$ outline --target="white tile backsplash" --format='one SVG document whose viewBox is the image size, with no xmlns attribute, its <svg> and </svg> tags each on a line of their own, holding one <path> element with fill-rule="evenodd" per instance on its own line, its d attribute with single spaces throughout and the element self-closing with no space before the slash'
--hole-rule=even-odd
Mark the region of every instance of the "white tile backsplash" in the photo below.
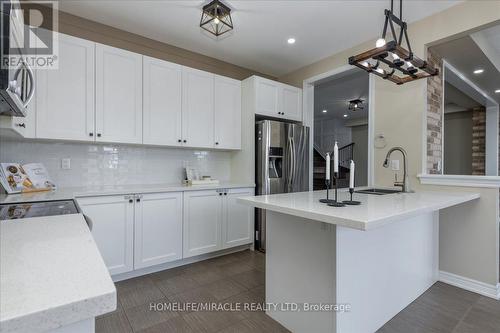
<svg viewBox="0 0 500 333">
<path fill-rule="evenodd" d="M 123 185 L 180 183 L 184 177 L 184 167 L 189 166 L 199 169 L 201 175 L 209 175 L 221 181 L 231 181 L 230 172 L 231 152 L 209 151 L 186 149 L 164 148 L 109 144 L 96 144 L 49 142 L 34 142 L 7 140 L 2 139 L 0 147 L 0 162 L 17 162 L 21 163 L 40 162 L 46 166 L 53 181 L 60 187 L 103 185 Z M 71 169 L 65 170 L 61 168 L 61 158 L 71 158 Z"/>
</svg>

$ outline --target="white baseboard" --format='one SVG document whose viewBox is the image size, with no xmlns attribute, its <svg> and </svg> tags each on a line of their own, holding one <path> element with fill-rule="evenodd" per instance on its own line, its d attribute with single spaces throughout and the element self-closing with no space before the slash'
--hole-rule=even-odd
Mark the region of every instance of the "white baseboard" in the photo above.
<svg viewBox="0 0 500 333">
<path fill-rule="evenodd" d="M 470 291 L 495 299 L 500 299 L 500 282 L 495 285 L 489 284 L 479 281 L 447 272 L 441 271 L 439 273 L 439 281 L 461 288 Z"/>
<path fill-rule="evenodd" d="M 113 282 L 117 282 L 128 279 L 138 277 L 144 275 L 158 272 L 164 270 L 181 266 L 205 260 L 241 251 L 246 250 L 251 248 L 250 244 L 246 245 L 243 245 L 228 249 L 201 255 L 196 256 L 167 263 L 153 266 L 132 271 L 124 273 L 113 275 L 112 278 Z"/>
</svg>

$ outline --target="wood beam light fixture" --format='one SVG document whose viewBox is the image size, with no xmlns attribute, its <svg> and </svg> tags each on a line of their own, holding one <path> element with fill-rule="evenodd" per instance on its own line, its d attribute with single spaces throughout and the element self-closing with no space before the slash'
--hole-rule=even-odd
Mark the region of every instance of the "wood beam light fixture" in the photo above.
<svg viewBox="0 0 500 333">
<path fill-rule="evenodd" d="M 402 0 L 400 0 L 400 14 L 398 18 L 393 12 L 394 7 L 393 4 L 394 0 L 391 0 L 391 10 L 385 9 L 385 20 L 382 37 L 377 40 L 375 48 L 349 58 L 349 64 L 356 66 L 368 72 L 400 85 L 412 81 L 437 75 L 439 70 L 432 67 L 425 61 L 417 57 L 413 54 L 408 36 L 407 27 L 407 23 L 402 20 Z M 393 40 L 386 42 L 386 35 L 389 27 Z M 399 26 L 399 34 L 397 34 L 395 26 Z M 407 49 L 402 46 L 403 41 L 406 43 Z"/>
<path fill-rule="evenodd" d="M 202 12 L 200 23 L 200 27 L 205 30 L 216 36 L 219 36 L 233 29 L 233 24 L 231 16 L 231 9 L 225 4 L 218 0 L 214 0 L 203 7 Z"/>
</svg>

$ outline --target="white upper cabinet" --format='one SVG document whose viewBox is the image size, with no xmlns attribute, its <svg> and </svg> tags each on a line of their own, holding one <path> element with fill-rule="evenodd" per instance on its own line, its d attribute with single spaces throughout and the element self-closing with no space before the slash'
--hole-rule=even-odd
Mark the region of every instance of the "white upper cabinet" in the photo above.
<svg viewBox="0 0 500 333">
<path fill-rule="evenodd" d="M 58 69 L 50 70 L 38 70 L 36 80 L 36 134 L 38 138 L 94 141 L 94 61 L 95 43 L 59 33 L 59 48 Z"/>
<path fill-rule="evenodd" d="M 215 118 L 214 127 L 215 147 L 223 149 L 241 149 L 241 81 L 236 80 L 221 76 L 215 75 Z"/>
<path fill-rule="evenodd" d="M 240 189 L 229 189 L 224 192 L 222 228 L 222 244 L 223 248 L 227 248 L 252 243 L 254 239 L 253 237 L 254 231 L 254 208 L 249 206 L 244 205 L 237 202 L 237 198 L 254 195 L 254 188 L 242 188 Z"/>
<path fill-rule="evenodd" d="M 285 85 L 281 85 L 282 97 L 282 112 L 281 116 L 284 118 L 297 121 L 302 121 L 302 90 L 298 88 L 291 86 Z"/>
<path fill-rule="evenodd" d="M 272 116 L 273 117 L 281 117 L 280 102 L 280 84 L 274 81 L 258 77 L 252 77 L 255 78 L 256 109 L 255 112 L 256 114 Z"/>
<path fill-rule="evenodd" d="M 221 235 L 222 213 L 222 192 L 214 190 L 208 190 L 204 191 L 184 192 L 183 241 L 183 257 L 185 258 L 215 251 L 221 249 Z"/>
<path fill-rule="evenodd" d="M 142 268 L 177 260 L 182 258 L 182 214 L 183 204 L 182 200 L 183 196 L 182 192 L 172 192 L 168 193 L 160 193 L 135 195 L 135 216 L 134 269 Z"/>
<path fill-rule="evenodd" d="M 298 88 L 278 82 L 255 76 L 253 76 L 247 80 L 253 81 L 252 101 L 254 104 L 255 114 L 276 118 L 298 121 L 302 121 L 302 90 Z"/>
<path fill-rule="evenodd" d="M 147 144 L 176 146 L 180 146 L 182 142 L 182 66 L 165 61 L 145 56 L 143 58 L 143 130 L 143 143 Z"/>
<path fill-rule="evenodd" d="M 96 141 L 128 143 L 142 143 L 142 55 L 120 49 L 99 44 L 96 45 Z"/>
<path fill-rule="evenodd" d="M 210 73 L 199 70 L 183 67 L 182 119 L 182 123 L 183 145 L 192 147 L 207 148 L 214 148 L 214 75 Z"/>
<path fill-rule="evenodd" d="M 79 198 L 77 201 L 84 214 L 88 216 L 92 222 L 92 235 L 111 275 L 128 272 L 133 270 L 134 220 L 134 202 L 132 197 L 124 196 L 103 196 L 101 197 L 95 197 Z"/>
</svg>

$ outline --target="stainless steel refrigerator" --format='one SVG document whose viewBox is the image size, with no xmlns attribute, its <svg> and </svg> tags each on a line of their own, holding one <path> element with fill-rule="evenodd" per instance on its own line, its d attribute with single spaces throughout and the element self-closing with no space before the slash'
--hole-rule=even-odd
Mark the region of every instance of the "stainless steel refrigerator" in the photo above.
<svg viewBox="0 0 500 333">
<path fill-rule="evenodd" d="M 256 122 L 256 194 L 260 195 L 307 191 L 309 190 L 309 128 L 301 125 L 276 121 L 266 120 Z M 266 221 L 265 210 L 260 209 L 256 209 L 256 250 L 265 251 L 266 247 Z"/>
</svg>

